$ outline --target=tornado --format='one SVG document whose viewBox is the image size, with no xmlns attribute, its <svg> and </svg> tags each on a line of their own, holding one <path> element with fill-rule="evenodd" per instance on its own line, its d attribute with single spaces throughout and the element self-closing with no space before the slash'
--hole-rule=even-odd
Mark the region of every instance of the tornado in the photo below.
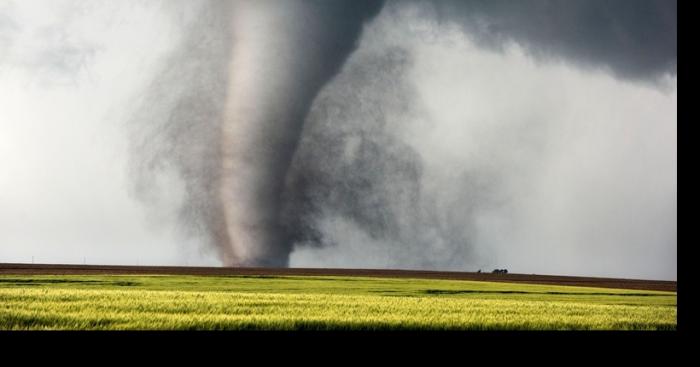
<svg viewBox="0 0 700 367">
<path fill-rule="evenodd" d="M 132 191 L 169 224 L 175 211 L 178 230 L 199 244 L 225 266 L 288 267 L 290 263 L 314 266 L 383 266 L 459 270 L 493 261 L 484 250 L 511 244 L 496 225 L 510 226 L 514 238 L 532 232 L 532 243 L 543 243 L 531 229 L 530 218 L 547 218 L 537 206 L 537 215 L 523 215 L 523 224 L 511 222 L 512 214 L 504 208 L 530 208 L 529 193 L 512 194 L 540 184 L 540 172 L 513 165 L 510 155 L 501 161 L 499 152 L 533 147 L 533 167 L 546 167 L 549 157 L 538 146 L 549 147 L 551 141 L 530 141 L 529 137 L 556 139 L 547 129 L 558 126 L 559 103 L 552 113 L 545 102 L 514 104 L 523 110 L 512 116 L 497 114 L 511 89 L 493 98 L 499 106 L 491 108 L 482 103 L 444 106 L 432 99 L 459 100 L 497 90 L 508 74 L 489 82 L 476 77 L 493 66 L 466 63 L 488 53 L 506 72 L 511 66 L 510 48 L 520 50 L 541 70 L 560 64 L 579 72 L 611 77 L 616 84 L 639 84 L 651 89 L 676 75 L 676 1 L 575 1 L 563 3 L 546 1 L 420 0 L 174 0 L 162 3 L 174 27 L 172 47 L 148 83 L 130 135 Z M 474 132 L 493 131 L 509 149 L 479 141 Z M 443 67 L 454 75 L 454 80 L 434 71 Z M 633 230 L 610 230 L 624 239 Z M 493 117 L 494 125 L 482 121 L 481 112 Z M 585 223 L 583 213 L 566 223 Z M 510 190 L 514 179 L 529 183 Z M 521 135 L 528 138 L 517 139 L 517 148 L 507 138 Z M 472 122 L 469 108 L 478 115 Z"/>
<path fill-rule="evenodd" d="M 281 197 L 286 175 L 299 141 L 305 118 L 315 97 L 319 91 L 340 69 L 344 61 L 355 47 L 364 22 L 378 12 L 382 4 L 378 1 L 306 0 L 292 0 L 284 1 L 264 0 L 246 1 L 234 1 L 230 7 L 231 54 L 227 70 L 228 78 L 221 133 L 221 171 L 218 192 L 223 218 L 216 245 L 224 266 L 288 266 L 292 244 L 280 222 Z"/>
</svg>

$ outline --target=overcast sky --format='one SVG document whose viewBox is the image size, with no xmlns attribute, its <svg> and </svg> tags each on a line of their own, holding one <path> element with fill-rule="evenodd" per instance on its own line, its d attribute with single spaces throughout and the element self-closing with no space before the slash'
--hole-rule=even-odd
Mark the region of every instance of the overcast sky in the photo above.
<svg viewBox="0 0 700 367">
<path fill-rule="evenodd" d="M 313 174 L 350 183 L 341 190 L 335 181 L 320 181 L 309 188 L 322 194 L 312 199 L 314 212 L 298 216 L 311 224 L 324 243 L 297 243 L 291 255 L 290 266 L 390 267 L 465 270 L 508 268 L 510 272 L 677 279 L 677 99 L 675 2 L 622 2 L 612 7 L 593 1 L 590 6 L 533 1 L 527 6 L 485 1 L 445 2 L 391 1 L 368 23 L 340 70 L 321 90 L 311 106 L 289 176 Z M 196 236 L 184 236 L 178 210 L 185 199 L 183 181 L 175 174 L 160 174 L 155 207 L 133 197 L 133 179 L 128 176 L 130 123 L 135 109 L 189 32 L 204 1 L 0 0 L 0 262 L 70 263 L 220 265 L 222 260 Z M 379 214 L 394 221 L 377 230 L 370 222 Z M 380 146 L 377 154 L 358 159 L 364 146 Z M 415 175 L 393 169 L 407 164 L 415 168 Z M 366 186 L 352 187 L 353 177 L 361 177 Z M 360 198 L 342 205 L 334 199 Z M 322 145 L 333 140 L 339 149 Z"/>
</svg>

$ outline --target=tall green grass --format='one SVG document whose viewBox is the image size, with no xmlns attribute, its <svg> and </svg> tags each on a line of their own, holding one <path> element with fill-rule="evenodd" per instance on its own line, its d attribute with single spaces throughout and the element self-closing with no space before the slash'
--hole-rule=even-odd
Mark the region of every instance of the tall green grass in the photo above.
<svg viewBox="0 0 700 367">
<path fill-rule="evenodd" d="M 0 329 L 89 329 L 120 330 L 124 329 L 247 330 L 379 330 L 393 329 L 430 330 L 538 329 L 671 330 L 676 328 L 676 293 L 664 292 L 442 280 L 339 277 L 207 277 L 183 276 L 0 276 Z"/>
</svg>

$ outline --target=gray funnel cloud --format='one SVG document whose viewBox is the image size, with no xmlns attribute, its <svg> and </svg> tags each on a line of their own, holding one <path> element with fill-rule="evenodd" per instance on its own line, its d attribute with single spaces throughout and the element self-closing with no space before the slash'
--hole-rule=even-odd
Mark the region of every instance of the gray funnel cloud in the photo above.
<svg viewBox="0 0 700 367">
<path fill-rule="evenodd" d="M 321 1 L 255 1 L 234 3 L 232 20 L 233 48 L 229 71 L 229 84 L 224 126 L 222 135 L 223 177 L 220 188 L 228 237 L 220 245 L 225 265 L 248 265 L 287 266 L 292 245 L 282 229 L 279 217 L 284 180 L 300 137 L 305 117 L 319 89 L 337 72 L 349 53 L 353 50 L 364 20 L 378 10 L 380 2 Z"/>
<path fill-rule="evenodd" d="M 279 221 L 282 191 L 285 177 L 300 136 L 305 117 L 316 94 L 338 71 L 349 53 L 354 49 L 364 22 L 382 8 L 382 1 L 302 0 L 276 1 L 268 0 L 242 1 L 208 1 L 201 4 L 177 51 L 166 60 L 164 70 L 156 77 L 132 125 L 132 165 L 136 196 L 153 203 L 159 177 L 166 171 L 175 171 L 184 184 L 185 198 L 180 211 L 180 220 L 189 234 L 204 236 L 226 266 L 287 266 L 292 246 Z M 170 5 L 180 10 L 183 4 Z"/>
<path fill-rule="evenodd" d="M 221 1 L 168 1 L 164 7 L 185 31 L 141 100 L 131 127 L 133 193 L 156 209 L 160 205 L 159 190 L 181 184 L 180 227 L 186 234 L 204 239 L 225 266 L 286 266 L 298 259 L 305 265 L 458 269 L 496 264 L 485 249 L 503 246 L 511 254 L 511 244 L 524 238 L 521 249 L 534 249 L 542 238 L 566 238 L 558 251 L 585 240 L 602 221 L 592 212 L 620 213 L 620 224 L 609 220 L 603 231 L 611 243 L 646 243 L 638 220 L 623 209 L 643 200 L 647 192 L 631 193 L 608 207 L 589 208 L 582 204 L 603 202 L 618 171 L 631 172 L 624 182 L 647 166 L 634 159 L 644 140 L 640 138 L 609 153 L 618 166 L 605 163 L 588 177 L 600 181 L 598 193 L 570 182 L 552 187 L 566 215 L 547 217 L 539 207 L 557 208 L 549 193 L 529 202 L 531 195 L 549 187 L 538 179 L 555 181 L 573 174 L 561 168 L 584 163 L 601 137 L 613 136 L 605 125 L 591 132 L 579 155 L 555 145 L 572 135 L 562 110 L 603 92 L 596 83 L 590 97 L 571 87 L 572 100 L 553 90 L 571 78 L 585 85 L 572 70 L 585 72 L 594 82 L 599 74 L 615 77 L 615 88 L 633 84 L 652 90 L 657 82 L 676 75 L 676 1 L 583 1 L 417 0 L 361 1 L 341 0 Z M 635 132 L 643 129 L 622 125 L 635 118 L 627 109 L 616 116 L 601 112 L 598 120 Z M 652 245 L 675 246 L 674 217 L 669 218 Z M 644 205 L 644 220 L 656 218 L 675 197 Z M 532 68 L 522 60 L 503 66 L 514 43 L 538 66 Z M 566 201 L 578 192 L 592 195 L 595 200 Z M 434 77 L 443 69 L 451 75 L 437 87 Z M 560 232 L 547 230 L 558 218 L 563 218 Z M 587 113 L 598 112 L 597 101 L 585 106 Z M 465 70 L 470 59 L 482 70 Z M 527 97 L 515 102 L 519 90 L 528 90 Z M 436 104 L 436 100 L 456 101 L 451 105 Z M 583 122 L 575 127 L 587 130 L 591 123 Z M 666 187 L 648 192 L 666 194 Z M 602 255 L 587 248 L 580 253 Z M 349 264 L 340 254 L 355 258 Z M 551 65 L 565 65 L 564 72 Z"/>
</svg>

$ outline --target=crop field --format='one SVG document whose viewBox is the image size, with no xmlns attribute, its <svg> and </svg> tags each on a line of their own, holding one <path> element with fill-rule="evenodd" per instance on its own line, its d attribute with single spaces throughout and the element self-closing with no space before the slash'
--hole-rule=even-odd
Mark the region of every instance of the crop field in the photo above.
<svg viewBox="0 0 700 367">
<path fill-rule="evenodd" d="M 71 330 L 328 330 L 500 330 L 523 329 L 567 330 L 576 329 L 628 330 L 675 330 L 677 325 L 676 292 L 485 282 L 457 280 L 358 277 L 342 276 L 203 276 L 179 275 L 0 275 L 0 330 L 39 330 L 48 329 Z"/>
</svg>

